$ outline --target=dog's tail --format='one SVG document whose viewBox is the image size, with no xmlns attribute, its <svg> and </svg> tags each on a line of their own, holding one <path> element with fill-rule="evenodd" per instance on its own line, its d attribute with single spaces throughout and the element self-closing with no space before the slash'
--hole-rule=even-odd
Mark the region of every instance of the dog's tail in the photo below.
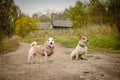
<svg viewBox="0 0 120 80">
<path fill-rule="evenodd" d="M 38 44 L 36 43 L 38 42 L 34 41 L 30 44 L 30 47 L 35 46 Z"/>
</svg>

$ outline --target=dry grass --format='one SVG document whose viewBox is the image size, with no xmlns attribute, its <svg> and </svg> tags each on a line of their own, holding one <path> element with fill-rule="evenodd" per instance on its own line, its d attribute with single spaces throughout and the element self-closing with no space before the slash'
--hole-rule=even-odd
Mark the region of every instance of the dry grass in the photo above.
<svg viewBox="0 0 120 80">
<path fill-rule="evenodd" d="M 8 40 L 6 39 L 0 42 L 1 46 L 0 44 L 0 55 L 6 53 L 16 50 L 19 46 L 19 37 L 18 36 L 14 36 L 12 37 Z"/>
</svg>

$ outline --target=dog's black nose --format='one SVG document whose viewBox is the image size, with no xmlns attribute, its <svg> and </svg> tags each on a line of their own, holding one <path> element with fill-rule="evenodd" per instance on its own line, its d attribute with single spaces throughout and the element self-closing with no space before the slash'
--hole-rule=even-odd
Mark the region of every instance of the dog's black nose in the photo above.
<svg viewBox="0 0 120 80">
<path fill-rule="evenodd" d="M 50 44 L 52 45 L 52 41 Z"/>
<path fill-rule="evenodd" d="M 89 41 L 88 39 L 87 41 Z"/>
</svg>

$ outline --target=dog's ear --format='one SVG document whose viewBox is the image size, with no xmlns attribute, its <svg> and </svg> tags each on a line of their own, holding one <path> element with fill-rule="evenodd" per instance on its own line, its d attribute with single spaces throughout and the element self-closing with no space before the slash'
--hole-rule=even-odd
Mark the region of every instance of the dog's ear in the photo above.
<svg viewBox="0 0 120 80">
<path fill-rule="evenodd" d="M 53 35 L 54 41 L 56 39 L 55 35 L 54 37 Z"/>
<path fill-rule="evenodd" d="M 79 34 L 78 33 L 78 37 L 80 40 L 82 36 Z"/>
</svg>

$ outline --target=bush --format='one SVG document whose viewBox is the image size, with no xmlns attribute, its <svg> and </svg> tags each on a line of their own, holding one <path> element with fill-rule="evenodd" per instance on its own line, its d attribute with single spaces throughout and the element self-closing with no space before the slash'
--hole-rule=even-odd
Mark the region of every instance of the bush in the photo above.
<svg viewBox="0 0 120 80">
<path fill-rule="evenodd" d="M 22 36 L 24 38 L 26 35 L 31 34 L 29 33 L 37 29 L 37 23 L 36 19 L 32 18 L 28 16 L 22 16 L 21 18 L 16 21 L 15 26 L 16 26 L 15 29 L 16 34 Z"/>
</svg>

